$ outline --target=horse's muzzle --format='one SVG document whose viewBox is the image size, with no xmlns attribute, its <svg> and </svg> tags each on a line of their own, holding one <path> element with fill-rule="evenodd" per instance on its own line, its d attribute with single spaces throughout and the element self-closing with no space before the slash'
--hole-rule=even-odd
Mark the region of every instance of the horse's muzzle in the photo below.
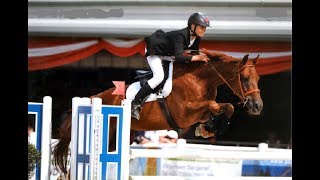
<svg viewBox="0 0 320 180">
<path fill-rule="evenodd" d="M 263 103 L 260 101 L 249 101 L 247 104 L 249 114 L 254 115 L 260 115 L 261 112 L 263 108 Z"/>
</svg>

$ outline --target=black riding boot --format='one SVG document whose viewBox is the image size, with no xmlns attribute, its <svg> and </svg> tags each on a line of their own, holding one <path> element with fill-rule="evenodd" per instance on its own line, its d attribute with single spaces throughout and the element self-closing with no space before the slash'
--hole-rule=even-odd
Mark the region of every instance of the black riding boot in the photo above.
<svg viewBox="0 0 320 180">
<path fill-rule="evenodd" d="M 142 103 L 144 103 L 147 97 L 152 91 L 153 89 L 149 86 L 150 85 L 146 82 L 141 88 L 136 95 L 134 100 L 132 102 L 131 115 L 137 119 L 139 120 L 139 114 L 141 110 Z"/>
</svg>

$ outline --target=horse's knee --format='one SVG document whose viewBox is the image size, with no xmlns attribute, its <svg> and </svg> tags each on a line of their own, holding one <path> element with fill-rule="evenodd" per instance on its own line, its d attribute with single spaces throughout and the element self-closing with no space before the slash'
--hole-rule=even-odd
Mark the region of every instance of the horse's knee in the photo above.
<svg viewBox="0 0 320 180">
<path fill-rule="evenodd" d="M 229 103 L 225 105 L 223 109 L 224 109 L 224 112 L 227 118 L 229 119 L 232 115 L 234 112 L 234 106 L 231 104 Z"/>
<path fill-rule="evenodd" d="M 227 111 L 231 111 L 234 112 L 234 106 L 231 104 L 227 104 L 226 109 Z"/>
<path fill-rule="evenodd" d="M 210 103 L 210 107 L 209 107 L 211 111 L 214 115 L 218 115 L 221 111 L 221 106 L 220 108 L 219 104 L 214 101 Z"/>
</svg>

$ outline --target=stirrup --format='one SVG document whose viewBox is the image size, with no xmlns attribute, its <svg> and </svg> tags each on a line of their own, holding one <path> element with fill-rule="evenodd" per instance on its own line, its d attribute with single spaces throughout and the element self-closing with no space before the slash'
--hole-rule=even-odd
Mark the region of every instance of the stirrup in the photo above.
<svg viewBox="0 0 320 180">
<path fill-rule="evenodd" d="M 131 116 L 138 120 L 140 119 L 140 118 L 139 114 L 137 117 L 137 114 L 133 113 L 132 112 Z"/>
<path fill-rule="evenodd" d="M 138 121 L 140 117 L 141 108 L 142 107 L 138 105 L 134 107 L 132 107 L 131 112 L 131 116 L 137 119 Z"/>
<path fill-rule="evenodd" d="M 140 115 L 139 111 L 136 110 L 131 112 L 131 116 L 137 119 L 138 121 L 140 119 Z"/>
</svg>

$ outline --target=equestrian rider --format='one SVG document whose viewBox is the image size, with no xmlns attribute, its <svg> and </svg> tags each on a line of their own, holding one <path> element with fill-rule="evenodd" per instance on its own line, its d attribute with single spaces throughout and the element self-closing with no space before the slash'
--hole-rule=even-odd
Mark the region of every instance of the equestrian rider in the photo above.
<svg viewBox="0 0 320 180">
<path fill-rule="evenodd" d="M 188 20 L 188 26 L 182 29 L 168 32 L 165 32 L 160 29 L 151 35 L 144 38 L 146 45 L 146 55 L 148 63 L 153 73 L 153 77 L 146 82 L 141 88 L 136 95 L 132 103 L 132 107 L 131 112 L 132 116 L 138 119 L 142 104 L 144 103 L 148 96 L 164 79 L 164 71 L 162 67 L 162 61 L 159 56 L 174 56 L 176 62 L 182 62 L 189 63 L 193 61 L 201 61 L 208 62 L 209 58 L 205 55 L 200 54 L 198 53 L 192 56 L 188 56 L 184 55 L 184 50 L 195 50 L 199 53 L 199 46 L 201 39 L 205 34 L 207 27 L 210 27 L 210 23 L 209 20 L 205 14 L 200 12 L 198 12 L 191 15 Z"/>
</svg>

